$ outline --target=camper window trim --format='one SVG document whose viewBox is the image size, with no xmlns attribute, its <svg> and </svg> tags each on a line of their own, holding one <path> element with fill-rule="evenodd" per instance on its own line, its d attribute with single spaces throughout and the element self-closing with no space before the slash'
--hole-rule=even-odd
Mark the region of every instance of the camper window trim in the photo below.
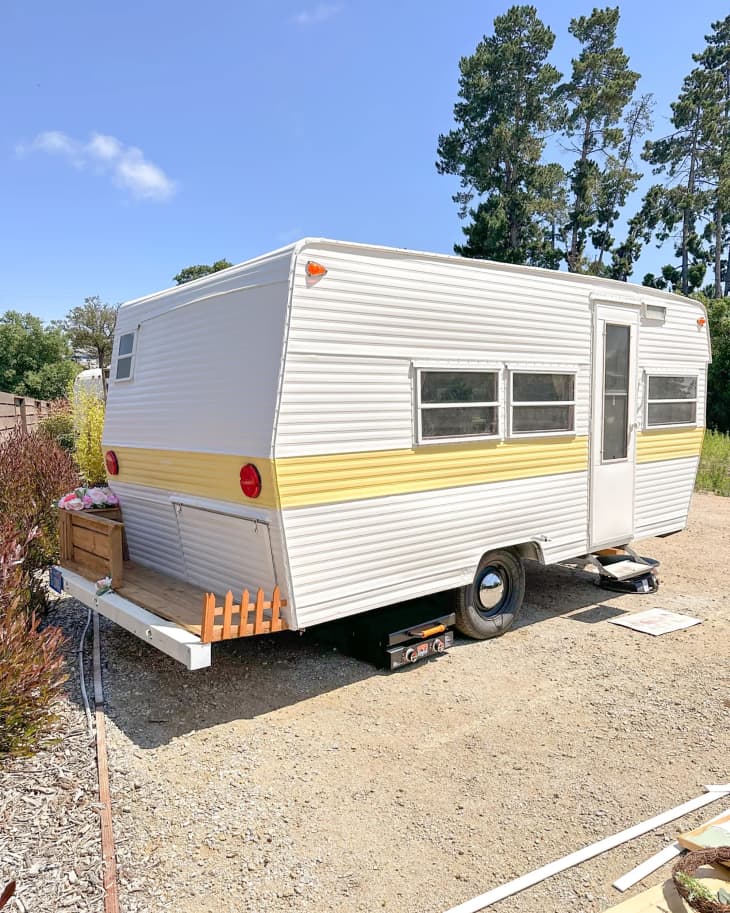
<svg viewBox="0 0 730 913">
<path fill-rule="evenodd" d="M 563 368 L 556 366 L 550 367 L 530 367 L 510 368 L 508 389 L 509 393 L 508 411 L 509 419 L 509 438 L 562 437 L 576 437 L 576 406 L 577 372 L 576 368 Z M 515 400 L 514 391 L 514 376 L 522 374 L 528 375 L 539 374 L 567 376 L 572 378 L 573 384 L 573 398 L 569 400 L 549 400 L 529 401 Z M 514 407 L 552 407 L 556 406 L 572 407 L 572 427 L 568 429 L 557 430 L 543 429 L 524 431 L 514 431 Z"/>
<path fill-rule="evenodd" d="M 699 374 L 694 370 L 672 369 L 644 371 L 644 389 L 645 393 L 643 410 L 644 426 L 645 430 L 657 430 L 684 427 L 689 428 L 698 427 L 697 416 L 697 410 L 699 402 Z M 652 378 L 680 377 L 686 379 L 693 379 L 695 383 L 695 396 L 688 398 L 672 398 L 668 399 L 650 398 L 650 382 Z M 672 422 L 652 423 L 649 419 L 649 409 L 650 405 L 672 404 L 677 403 L 694 403 L 694 419 L 684 422 Z"/>
<path fill-rule="evenodd" d="M 136 352 L 137 331 L 133 330 L 127 332 L 121 333 L 118 338 L 117 349 L 117 355 L 115 364 L 114 379 L 115 383 L 132 381 L 134 374 L 134 368 Z M 120 361 L 129 361 L 129 374 L 125 377 L 118 377 L 118 368 Z M 132 346 L 130 351 L 123 354 L 119 354 L 122 346 L 122 340 L 130 336 L 132 337 Z"/>
<path fill-rule="evenodd" d="M 497 440 L 501 439 L 500 395 L 502 380 L 502 370 L 495 365 L 483 366 L 438 363 L 419 366 L 414 365 L 416 417 L 416 443 L 420 445 L 459 443 L 466 441 Z M 432 403 L 422 403 L 422 375 L 429 373 L 470 373 L 494 375 L 496 397 L 493 401 Z M 496 432 L 489 434 L 471 434 L 442 436 L 423 436 L 422 415 L 424 410 L 456 408 L 480 408 L 494 408 L 496 412 Z"/>
</svg>

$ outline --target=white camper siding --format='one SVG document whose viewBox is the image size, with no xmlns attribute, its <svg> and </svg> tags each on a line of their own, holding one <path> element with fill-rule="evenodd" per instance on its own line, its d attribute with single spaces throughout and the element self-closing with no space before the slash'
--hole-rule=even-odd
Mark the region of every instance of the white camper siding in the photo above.
<svg viewBox="0 0 730 913">
<path fill-rule="evenodd" d="M 590 283 L 568 282 L 540 273 L 533 275 L 486 266 L 483 262 L 432 258 L 395 252 L 312 244 L 302 248 L 296 260 L 287 354 L 299 354 L 362 355 L 431 360 L 496 358 L 503 361 L 559 362 L 571 365 L 590 362 L 591 311 L 588 304 Z M 329 269 L 326 276 L 308 286 L 303 264 L 313 258 Z M 287 375 L 281 397 L 286 400 Z"/>
<path fill-rule="evenodd" d="M 637 465 L 635 513 L 635 538 L 643 538 L 682 529 L 685 527 L 698 464 L 698 457 L 691 457 L 641 464 Z"/>
<path fill-rule="evenodd" d="M 220 280 L 200 280 L 120 308 L 116 338 L 125 333 L 136 332 L 133 378 L 116 382 L 116 346 L 111 368 L 104 445 L 197 452 L 201 451 L 270 457 L 288 299 L 288 280 L 291 251 L 261 263 L 224 271 Z"/>
<path fill-rule="evenodd" d="M 112 486 L 122 505 L 126 539 L 131 560 L 176 578 L 185 580 L 185 570 L 175 514 L 167 492 L 127 483 L 113 482 Z"/>
<path fill-rule="evenodd" d="M 506 542 L 523 542 L 547 535 L 542 547 L 547 561 L 585 553 L 587 521 L 587 473 L 577 473 L 427 492 L 283 511 L 298 623 L 301 628 L 401 600 L 469 583 L 483 551 Z"/>
<path fill-rule="evenodd" d="M 230 589 L 238 596 L 245 587 L 255 592 L 261 586 L 269 595 L 275 585 L 279 585 L 283 599 L 288 599 L 288 582 L 280 529 L 280 517 L 278 511 L 256 510 L 245 506 L 194 498 L 169 491 L 117 481 L 113 486 L 122 503 L 126 537 L 131 560 L 142 565 L 211 590 L 221 597 Z M 290 606 L 281 611 L 290 627 L 294 627 Z"/>
<path fill-rule="evenodd" d="M 413 407 L 410 360 L 326 356 L 289 353 L 286 362 L 284 387 L 279 412 L 276 445 L 276 457 L 406 448 L 411 446 L 413 435 Z"/>
<path fill-rule="evenodd" d="M 592 315 L 588 297 L 590 287 L 541 275 L 535 277 L 486 269 L 484 264 L 410 257 L 401 254 L 306 246 L 295 263 L 294 286 L 275 446 L 275 457 L 402 448 L 414 445 L 413 379 L 409 366 L 434 368 L 489 367 L 500 369 L 500 428 L 505 432 L 508 368 L 576 371 L 576 435 L 588 434 Z M 308 286 L 303 267 L 307 259 L 316 259 L 328 268 L 326 277 Z"/>
<path fill-rule="evenodd" d="M 694 300 L 672 296 L 669 301 L 662 300 L 650 301 L 666 308 L 666 319 L 664 324 L 660 325 L 644 322 L 641 327 L 639 337 L 639 363 L 641 367 L 649 367 L 669 369 L 673 366 L 694 365 L 701 370 L 710 360 L 709 335 L 705 324 L 697 324 L 706 316 L 703 307 Z"/>
<path fill-rule="evenodd" d="M 185 565 L 187 581 L 223 595 L 230 589 L 238 597 L 245 588 L 254 593 L 261 586 L 269 595 L 277 583 L 273 560 L 268 524 L 238 516 L 233 516 L 207 509 L 202 509 L 178 502 L 175 506 Z"/>
<path fill-rule="evenodd" d="M 555 472 L 549 464 L 550 444 L 537 459 L 546 461 L 543 476 L 524 468 L 526 477 L 486 483 L 460 482 L 459 470 L 443 472 L 438 481 L 417 461 L 408 472 L 408 452 L 415 448 L 415 369 L 479 368 L 498 370 L 500 437 L 507 439 L 511 371 L 540 369 L 575 373 L 576 437 L 585 439 L 589 432 L 591 328 L 590 286 L 546 275 L 536 276 L 485 268 L 484 263 L 463 263 L 387 252 L 308 244 L 297 258 L 275 446 L 283 508 L 282 516 L 298 623 L 301 627 L 468 582 L 482 553 L 490 547 L 539 539 L 547 561 L 584 553 L 587 533 L 588 472 Z M 379 464 L 387 480 L 401 471 L 404 493 L 372 497 L 357 494 L 377 483 Z M 352 478 L 351 491 L 332 493 L 316 457 L 342 455 L 332 463 L 333 479 Z M 312 258 L 329 270 L 320 281 L 307 283 L 303 265 Z M 349 469 L 355 454 L 374 456 L 373 466 Z M 297 471 L 290 473 L 284 464 L 296 460 Z M 485 466 L 492 465 L 490 453 L 484 453 Z"/>
</svg>

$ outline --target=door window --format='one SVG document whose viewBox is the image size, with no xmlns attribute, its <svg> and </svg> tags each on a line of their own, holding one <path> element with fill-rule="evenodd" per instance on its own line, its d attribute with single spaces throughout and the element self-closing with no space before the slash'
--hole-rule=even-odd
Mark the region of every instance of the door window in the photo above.
<svg viewBox="0 0 730 913">
<path fill-rule="evenodd" d="M 602 461 L 606 462 L 626 459 L 628 454 L 628 421 L 630 346 L 630 326 L 606 323 L 605 327 L 604 358 L 604 384 L 602 446 Z"/>
</svg>

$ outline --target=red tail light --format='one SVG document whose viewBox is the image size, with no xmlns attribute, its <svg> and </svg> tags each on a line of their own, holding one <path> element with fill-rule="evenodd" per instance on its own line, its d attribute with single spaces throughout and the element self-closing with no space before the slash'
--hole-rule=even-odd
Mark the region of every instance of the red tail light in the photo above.
<svg viewBox="0 0 730 913">
<path fill-rule="evenodd" d="M 261 479 L 258 469 L 254 465 L 249 463 L 243 466 L 240 472 L 240 486 L 245 496 L 251 498 L 256 498 L 260 495 L 262 486 Z"/>
<path fill-rule="evenodd" d="M 119 472 L 119 466 L 117 457 L 114 451 L 109 450 L 105 456 L 105 463 L 107 471 L 111 476 L 116 476 Z"/>
</svg>

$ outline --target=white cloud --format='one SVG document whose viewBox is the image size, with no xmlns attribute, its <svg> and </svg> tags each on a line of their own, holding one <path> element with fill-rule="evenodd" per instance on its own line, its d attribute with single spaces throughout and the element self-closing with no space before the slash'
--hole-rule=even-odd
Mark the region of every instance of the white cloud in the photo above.
<svg viewBox="0 0 730 913">
<path fill-rule="evenodd" d="M 16 150 L 20 155 L 36 152 L 63 155 L 72 166 L 82 169 L 92 166 L 97 172 L 110 175 L 115 184 L 140 199 L 163 201 L 170 198 L 176 191 L 176 185 L 159 166 L 147 160 L 139 148 L 127 146 L 114 136 L 94 133 L 87 142 L 78 141 L 60 131 L 47 131 L 37 135 L 30 143 L 19 145 Z"/>
<path fill-rule="evenodd" d="M 292 21 L 301 26 L 308 26 L 324 22 L 330 19 L 339 13 L 343 7 L 339 4 L 332 4 L 320 3 L 314 8 L 303 10 L 294 16 Z"/>
</svg>

